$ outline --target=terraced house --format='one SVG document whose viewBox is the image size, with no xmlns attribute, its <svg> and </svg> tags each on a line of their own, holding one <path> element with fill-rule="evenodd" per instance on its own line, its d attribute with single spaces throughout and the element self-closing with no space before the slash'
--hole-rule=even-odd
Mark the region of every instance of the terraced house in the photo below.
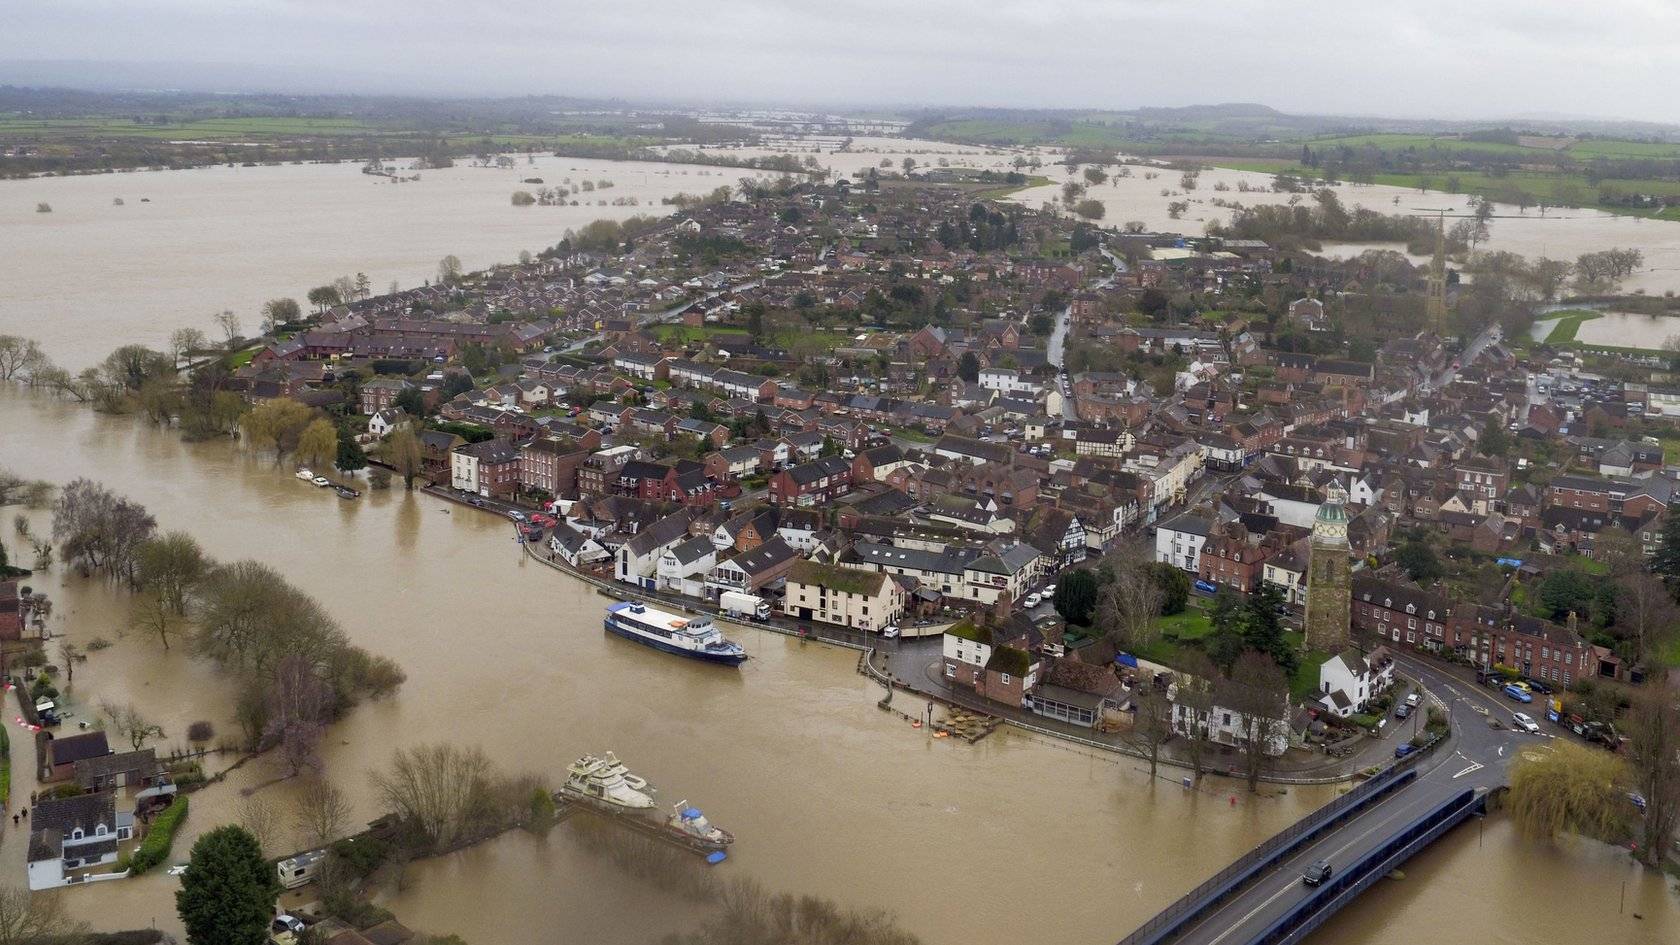
<svg viewBox="0 0 1680 945">
<path fill-rule="evenodd" d="M 877 630 L 901 620 L 908 596 L 905 587 L 889 575 L 801 560 L 788 571 L 783 609 L 788 616 L 801 620 L 813 620 L 865 631 Z"/>
</svg>

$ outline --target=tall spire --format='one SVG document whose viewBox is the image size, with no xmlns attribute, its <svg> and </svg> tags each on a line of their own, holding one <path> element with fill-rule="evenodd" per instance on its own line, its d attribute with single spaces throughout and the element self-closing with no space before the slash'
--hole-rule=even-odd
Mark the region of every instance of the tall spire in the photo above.
<svg viewBox="0 0 1680 945">
<path fill-rule="evenodd" d="M 1436 246 L 1427 281 L 1427 293 L 1426 314 L 1428 327 L 1439 336 L 1444 336 L 1446 327 L 1447 306 L 1446 299 L 1446 275 L 1444 222 L 1446 213 L 1442 212 L 1438 217 Z"/>
</svg>

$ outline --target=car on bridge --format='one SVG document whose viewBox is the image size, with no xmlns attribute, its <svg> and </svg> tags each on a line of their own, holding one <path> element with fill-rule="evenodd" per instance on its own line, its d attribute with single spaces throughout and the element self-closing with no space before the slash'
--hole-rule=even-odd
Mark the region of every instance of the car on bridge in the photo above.
<svg viewBox="0 0 1680 945">
<path fill-rule="evenodd" d="M 1317 886 L 1331 878 L 1333 870 L 1329 860 L 1321 859 L 1310 865 L 1303 874 L 1302 879 L 1303 883 L 1308 886 Z"/>
</svg>

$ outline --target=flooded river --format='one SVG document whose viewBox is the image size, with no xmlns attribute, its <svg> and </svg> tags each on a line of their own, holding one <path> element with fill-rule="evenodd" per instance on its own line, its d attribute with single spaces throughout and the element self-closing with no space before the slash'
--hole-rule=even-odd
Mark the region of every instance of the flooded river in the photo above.
<svg viewBox="0 0 1680 945">
<path fill-rule="evenodd" d="M 189 530 L 218 558 L 258 557 L 319 597 L 357 644 L 398 659 L 409 679 L 396 698 L 362 706 L 330 731 L 324 753 L 327 776 L 350 794 L 362 819 L 378 813 L 367 777 L 399 746 L 443 740 L 480 745 L 505 768 L 558 772 L 579 753 L 613 749 L 660 788 L 666 803 L 688 798 L 741 838 L 724 871 L 752 876 L 776 890 L 825 893 L 846 905 L 890 910 L 928 943 L 1110 943 L 1243 850 L 1332 796 L 1330 788 L 1292 789 L 1283 798 L 1255 799 L 1216 779 L 1200 793 L 1148 778 L 1146 768 L 1005 730 L 972 747 L 931 739 L 874 707 L 881 690 L 854 672 L 855 654 L 766 633 L 738 631 L 754 659 L 738 672 L 690 664 L 603 634 L 599 615 L 605 599 L 584 585 L 522 558 L 499 519 L 399 489 L 347 503 L 225 443 L 182 445 L 174 434 L 36 397 L 0 390 L 0 466 L 55 481 L 90 475 L 145 503 L 164 528 Z M 1552 929 L 1555 941 L 1609 940 L 1647 945 L 1674 940 L 1678 900 L 1615 853 L 1593 850 L 1562 855 L 1511 837 L 1496 817 L 1482 839 L 1468 827 L 1409 869 L 1410 876 L 1351 908 L 1320 942 L 1413 944 L 1421 927 L 1437 942 L 1522 942 L 1533 928 Z M 697 907 L 590 859 L 562 827 L 544 839 L 518 834 L 409 869 L 407 887 L 381 897 L 411 927 L 459 933 L 475 945 L 558 940 L 643 945 L 694 921 Z M 55 631 L 84 645 L 96 636 L 114 641 L 77 668 L 73 703 L 134 700 L 178 741 L 190 721 L 205 717 L 231 733 L 229 684 L 208 666 L 123 629 L 125 601 L 105 585 L 55 571 L 39 582 L 56 598 Z M 176 926 L 167 876 L 151 876 L 62 892 L 75 911 L 100 927 Z M 283 806 L 290 790 L 265 760 L 196 795 L 177 857 L 200 831 L 238 817 L 240 789 L 264 785 L 255 796 Z M 13 830 L 0 843 L 5 882 L 22 881 L 22 835 Z M 1622 881 L 1645 921 L 1614 917 Z"/>
</svg>

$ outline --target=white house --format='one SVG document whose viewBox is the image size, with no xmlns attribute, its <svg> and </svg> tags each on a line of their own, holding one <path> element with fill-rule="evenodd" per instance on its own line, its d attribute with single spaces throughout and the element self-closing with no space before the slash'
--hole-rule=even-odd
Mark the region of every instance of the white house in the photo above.
<svg viewBox="0 0 1680 945">
<path fill-rule="evenodd" d="M 573 567 L 579 567 L 611 557 L 611 553 L 597 540 L 595 535 L 587 533 L 571 526 L 568 522 L 560 522 L 554 528 L 549 541 L 549 547 L 553 553 Z"/>
<path fill-rule="evenodd" d="M 1368 654 L 1350 646 L 1324 662 L 1320 667 L 1319 703 L 1328 711 L 1340 717 L 1345 718 L 1364 710 L 1372 698 L 1387 690 L 1393 683 L 1394 662 L 1385 647 L 1379 646 Z"/>
<path fill-rule="evenodd" d="M 1173 702 L 1172 722 L 1174 733 L 1190 738 L 1199 731 L 1205 738 L 1218 744 L 1240 747 L 1246 744 L 1249 730 L 1249 718 L 1244 713 L 1222 706 L 1215 698 L 1208 709 L 1199 709 L 1186 699 Z M 1281 755 L 1288 748 L 1290 729 L 1286 718 L 1262 718 L 1256 722 L 1264 733 L 1261 742 L 1263 753 L 1273 757 Z"/>
<path fill-rule="evenodd" d="M 479 457 L 471 452 L 458 449 L 451 453 L 451 486 L 456 490 L 475 494 L 479 492 Z"/>
<path fill-rule="evenodd" d="M 699 536 L 667 547 L 660 556 L 657 565 L 657 580 L 659 590 L 701 598 L 705 597 L 706 576 L 716 564 L 716 549 L 710 536 Z"/>
<path fill-rule="evenodd" d="M 977 380 L 981 387 L 1007 394 L 1021 394 L 1035 397 L 1043 383 L 1032 376 L 1011 368 L 997 367 L 988 367 L 980 370 Z"/>
<path fill-rule="evenodd" d="M 1016 543 L 998 552 L 983 554 L 968 563 L 964 571 L 965 586 L 961 596 L 969 600 L 989 604 L 994 603 L 1006 591 L 1014 601 L 1022 600 L 1041 575 L 1043 567 L 1043 557 L 1037 549 L 1025 543 Z"/>
<path fill-rule="evenodd" d="M 827 622 L 866 631 L 877 630 L 900 621 L 907 599 L 905 588 L 889 575 L 801 560 L 788 573 L 783 607 L 784 613 L 797 619 Z"/>
<path fill-rule="evenodd" d="M 1183 570 L 1193 573 L 1199 573 L 1199 556 L 1211 530 L 1209 522 L 1197 516 L 1182 515 L 1157 526 L 1155 537 L 1156 562 L 1168 563 Z"/>
<path fill-rule="evenodd" d="M 369 419 L 367 429 L 369 433 L 375 437 L 383 438 L 408 422 L 408 416 L 402 409 L 393 407 L 378 410 Z"/>
<path fill-rule="evenodd" d="M 118 858 L 118 844 L 134 837 L 134 820 L 132 812 L 117 812 L 114 792 L 105 791 L 64 798 L 44 799 L 34 806 L 27 857 L 28 884 L 31 890 L 47 889 L 85 880 L 87 874 L 69 875 L 70 871 L 115 863 Z M 127 873 L 103 874 L 115 879 Z"/>
<path fill-rule="evenodd" d="M 620 581 L 651 589 L 657 586 L 657 569 L 660 558 L 669 547 L 687 539 L 688 516 L 683 513 L 676 513 L 659 520 L 638 533 L 620 547 L 615 562 L 615 577 Z"/>
</svg>

